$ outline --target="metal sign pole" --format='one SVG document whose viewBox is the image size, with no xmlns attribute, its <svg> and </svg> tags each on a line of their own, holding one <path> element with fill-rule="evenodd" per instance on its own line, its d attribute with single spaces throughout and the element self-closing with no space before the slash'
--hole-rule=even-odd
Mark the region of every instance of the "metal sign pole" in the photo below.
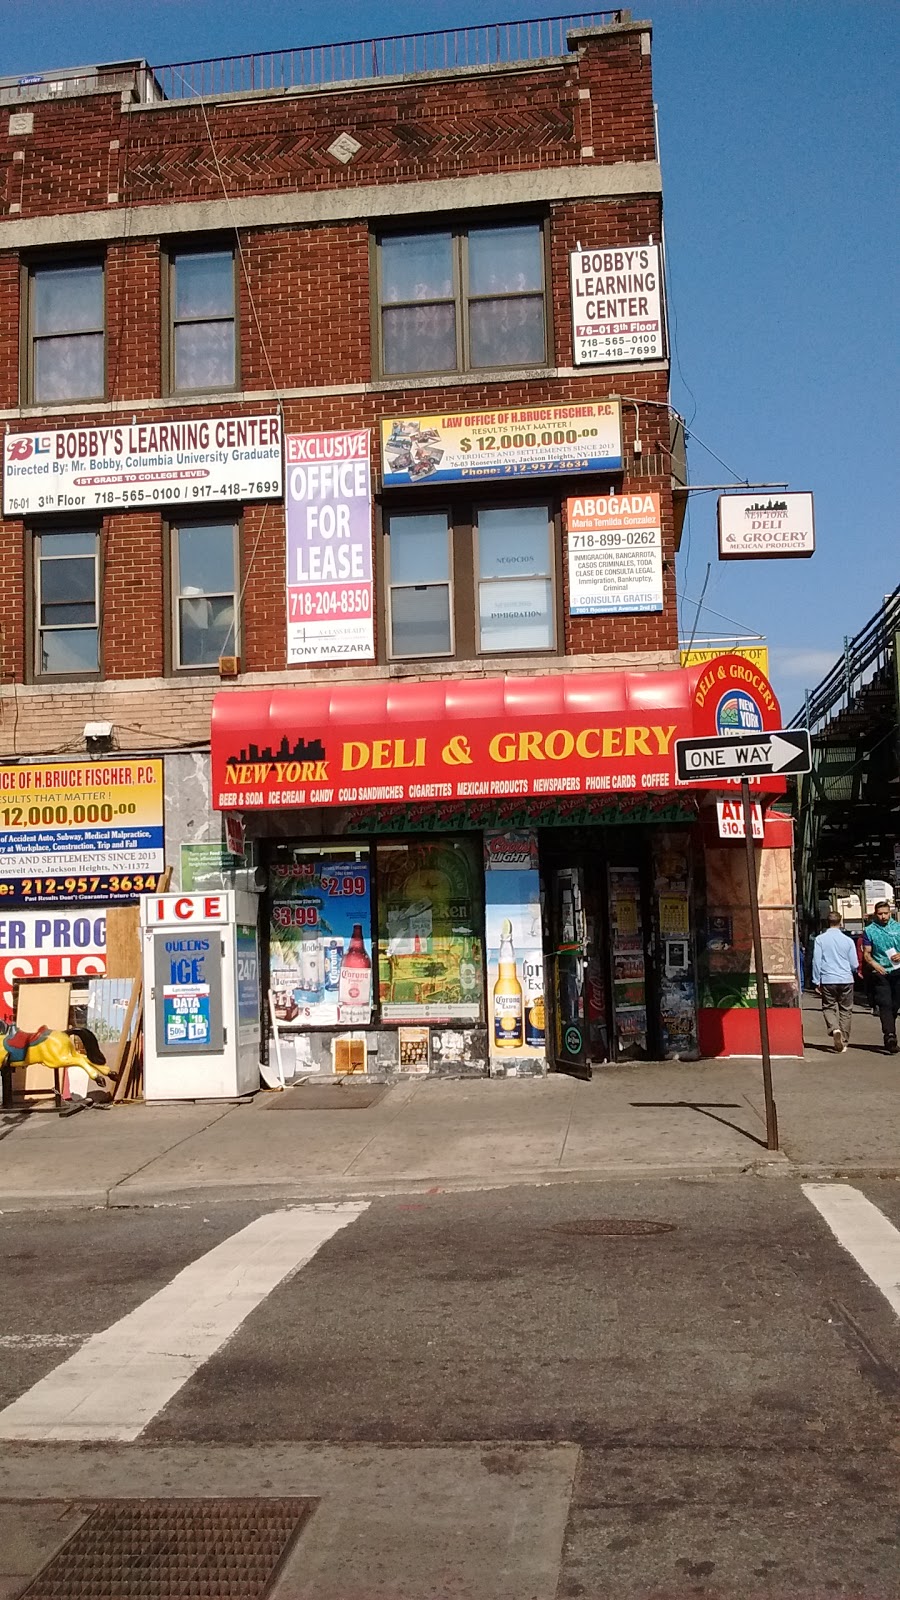
<svg viewBox="0 0 900 1600">
<path fill-rule="evenodd" d="M 745 776 L 741 780 L 741 792 L 747 860 L 748 886 L 750 904 L 760 1032 L 766 1117 L 767 1149 L 779 1150 L 777 1114 L 773 1093 L 767 1011 L 765 974 L 763 968 L 762 946 L 755 864 L 755 852 L 752 828 L 752 817 L 749 782 Z"/>
</svg>

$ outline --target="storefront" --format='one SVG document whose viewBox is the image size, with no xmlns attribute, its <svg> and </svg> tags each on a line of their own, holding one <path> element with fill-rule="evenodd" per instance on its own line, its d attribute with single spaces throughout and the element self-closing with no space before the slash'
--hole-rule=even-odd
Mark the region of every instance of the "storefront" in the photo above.
<svg viewBox="0 0 900 1600">
<path fill-rule="evenodd" d="M 268 884 L 261 904 L 262 1003 L 304 1062 L 314 1069 L 522 1074 L 555 1068 L 588 1074 L 603 1062 L 735 1053 L 753 1047 L 750 1034 L 706 1013 L 750 1009 L 755 991 L 738 885 L 743 846 L 715 834 L 717 789 L 676 785 L 673 743 L 683 736 L 779 727 L 780 711 L 766 679 L 742 658 L 726 657 L 702 667 L 643 673 L 592 673 L 432 682 L 354 682 L 220 693 L 213 708 L 213 799 L 218 809 L 241 814 Z M 780 978 L 772 1006 L 797 1011 L 790 936 L 772 922 L 772 952 Z M 791 856 L 782 825 L 768 826 L 758 855 Z M 794 1022 L 784 1021 L 773 1048 L 793 1054 Z M 784 788 L 783 779 L 756 785 L 764 804 Z"/>
</svg>

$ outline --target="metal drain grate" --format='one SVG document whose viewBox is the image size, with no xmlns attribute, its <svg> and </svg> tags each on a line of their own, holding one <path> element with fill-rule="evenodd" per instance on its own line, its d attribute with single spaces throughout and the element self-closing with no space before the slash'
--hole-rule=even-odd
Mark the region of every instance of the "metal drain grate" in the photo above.
<svg viewBox="0 0 900 1600">
<path fill-rule="evenodd" d="M 644 1219 L 602 1218 L 600 1219 L 584 1219 L 553 1225 L 552 1231 L 572 1235 L 616 1237 L 640 1237 L 667 1233 L 675 1230 L 676 1224 Z"/>
<path fill-rule="evenodd" d="M 119 1500 L 96 1508 L 77 1532 L 23 1593 L 20 1600 L 196 1600 L 263 1600 L 316 1501 L 307 1499 Z"/>
</svg>

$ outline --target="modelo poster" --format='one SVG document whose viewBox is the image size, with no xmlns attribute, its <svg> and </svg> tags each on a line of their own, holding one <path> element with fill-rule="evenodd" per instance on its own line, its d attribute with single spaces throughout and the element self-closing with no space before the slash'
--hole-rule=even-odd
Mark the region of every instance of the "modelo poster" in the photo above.
<svg viewBox="0 0 900 1600">
<path fill-rule="evenodd" d="M 271 910 L 269 967 L 274 1009 L 279 1022 L 316 1026 L 340 1025 L 365 1026 L 370 1022 L 372 1009 L 372 959 L 369 861 L 354 852 L 343 858 L 324 853 L 273 866 L 270 871 Z"/>
<path fill-rule="evenodd" d="M 501 1068 L 523 1060 L 545 1059 L 545 1001 L 537 837 L 531 832 L 511 831 L 484 835 L 485 907 L 489 1044 L 492 1067 Z"/>
<path fill-rule="evenodd" d="M 482 1013 L 482 874 L 481 853 L 474 836 L 382 844 L 378 846 L 379 986 L 382 1020 L 388 1022 L 480 1021 Z"/>
<path fill-rule="evenodd" d="M 97 762 L 62 760 L 53 763 L 0 766 L 0 896 L 7 903 L 59 901 L 129 901 L 156 887 L 164 865 L 163 768 L 162 760 L 110 759 Z"/>
<path fill-rule="evenodd" d="M 571 615 L 589 615 L 632 612 L 661 612 L 663 608 L 663 583 L 660 499 L 659 494 L 636 494 L 620 496 L 573 498 L 566 501 L 568 559 Z"/>
<path fill-rule="evenodd" d="M 13 985 L 17 978 L 54 978 L 104 974 L 106 967 L 106 919 L 104 914 L 89 910 L 53 907 L 42 911 L 24 910 L 14 914 L 0 913 L 0 1018 L 8 1023 L 13 1018 Z"/>
<path fill-rule="evenodd" d="M 283 483 L 281 422 L 278 415 L 199 418 L 7 434 L 4 443 L 4 511 L 7 516 L 49 512 L 174 504 L 198 504 L 225 499 L 243 501 L 281 496 Z"/>
<path fill-rule="evenodd" d="M 570 255 L 574 361 L 576 365 L 664 359 L 665 353 L 659 246 L 650 244 L 608 249 L 574 251 Z"/>
<path fill-rule="evenodd" d="M 371 471 L 369 430 L 286 436 L 287 640 L 288 664 L 374 658 Z"/>
<path fill-rule="evenodd" d="M 619 401 L 585 401 L 465 414 L 392 419 L 381 423 L 384 487 L 401 487 L 422 482 L 436 483 L 618 470 L 622 469 L 621 407 Z"/>
</svg>

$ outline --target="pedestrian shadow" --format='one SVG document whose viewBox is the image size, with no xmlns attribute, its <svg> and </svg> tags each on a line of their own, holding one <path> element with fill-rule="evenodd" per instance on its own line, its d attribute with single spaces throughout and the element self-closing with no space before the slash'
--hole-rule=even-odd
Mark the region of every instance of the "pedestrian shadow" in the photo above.
<svg viewBox="0 0 900 1600">
<path fill-rule="evenodd" d="M 880 1044 L 854 1043 L 847 1046 L 843 1052 L 835 1052 L 832 1046 L 809 1041 L 804 1041 L 805 1052 L 823 1053 L 833 1057 L 855 1053 L 853 1052 L 884 1054 L 884 1046 Z"/>
<path fill-rule="evenodd" d="M 717 1111 L 728 1109 L 742 1109 L 740 1103 L 694 1102 L 683 1100 L 661 1102 L 630 1102 L 632 1107 L 638 1109 L 646 1108 L 659 1109 L 679 1108 L 692 1110 L 727 1127 L 766 1151 L 768 1147 L 766 1138 L 755 1135 L 732 1120 L 716 1115 Z"/>
</svg>

